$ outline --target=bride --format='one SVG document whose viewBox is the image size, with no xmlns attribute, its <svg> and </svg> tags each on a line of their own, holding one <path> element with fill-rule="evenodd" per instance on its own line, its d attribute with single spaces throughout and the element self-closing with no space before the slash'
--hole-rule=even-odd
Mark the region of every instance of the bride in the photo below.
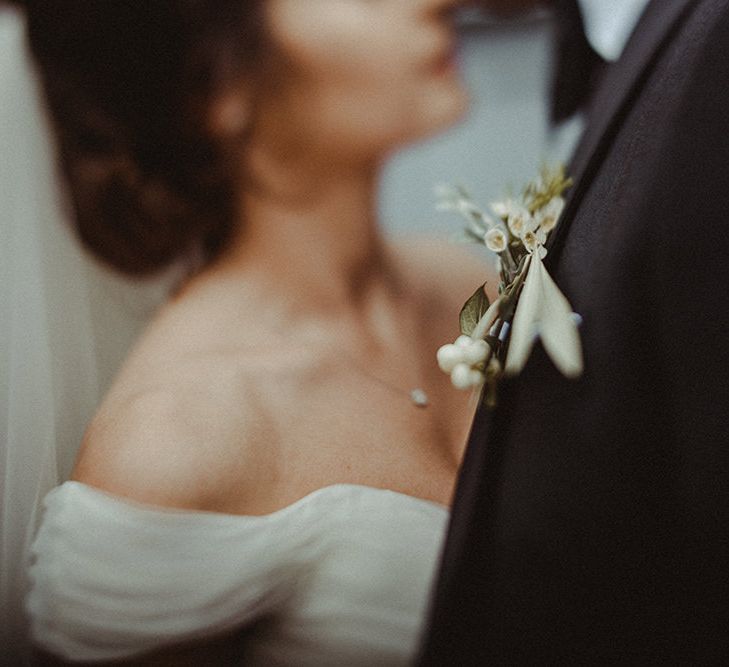
<svg viewBox="0 0 729 667">
<path fill-rule="evenodd" d="M 452 337 L 457 311 L 485 270 L 458 251 L 425 241 L 387 242 L 378 229 L 374 204 L 381 164 L 393 149 L 451 124 L 463 114 L 467 99 L 454 65 L 453 0 L 233 0 L 222 2 L 104 3 L 103 10 L 84 1 L 64 0 L 52 4 L 27 2 L 30 41 L 44 81 L 78 233 L 95 256 L 129 276 L 151 275 L 181 260 L 192 268 L 140 338 L 86 431 L 71 479 L 47 495 L 43 520 L 32 550 L 28 604 L 34 642 L 44 653 L 79 661 L 126 660 L 263 664 L 400 664 L 413 657 L 471 411 L 434 362 L 438 346 Z"/>
</svg>

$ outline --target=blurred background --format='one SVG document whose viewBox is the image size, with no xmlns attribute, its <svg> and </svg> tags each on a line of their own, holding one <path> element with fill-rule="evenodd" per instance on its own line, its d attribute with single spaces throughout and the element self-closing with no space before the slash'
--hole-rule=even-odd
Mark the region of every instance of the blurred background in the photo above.
<svg viewBox="0 0 729 667">
<path fill-rule="evenodd" d="M 470 114 L 460 125 L 443 135 L 407 150 L 392 161 L 385 175 L 380 209 L 384 228 L 395 235 L 413 232 L 443 233 L 447 235 L 459 228 L 456 216 L 434 210 L 433 186 L 442 182 L 464 184 L 477 201 L 484 205 L 503 195 L 509 185 L 517 192 L 528 181 L 534 178 L 541 162 L 567 161 L 581 130 L 581 118 L 576 118 L 556 128 L 550 126 L 548 101 L 553 57 L 552 18 L 548 12 L 541 11 L 525 14 L 516 19 L 497 18 L 477 11 L 465 15 L 461 25 L 463 40 L 461 67 L 472 96 Z"/>
</svg>

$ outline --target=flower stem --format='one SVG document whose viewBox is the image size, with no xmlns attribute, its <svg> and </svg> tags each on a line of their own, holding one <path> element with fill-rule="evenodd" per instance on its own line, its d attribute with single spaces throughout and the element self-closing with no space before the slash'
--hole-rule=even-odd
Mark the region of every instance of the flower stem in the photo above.
<svg viewBox="0 0 729 667">
<path fill-rule="evenodd" d="M 486 335 L 493 325 L 497 318 L 504 298 L 504 295 L 497 298 L 489 307 L 486 312 L 477 323 L 471 335 L 474 340 L 480 340 L 484 339 Z"/>
</svg>

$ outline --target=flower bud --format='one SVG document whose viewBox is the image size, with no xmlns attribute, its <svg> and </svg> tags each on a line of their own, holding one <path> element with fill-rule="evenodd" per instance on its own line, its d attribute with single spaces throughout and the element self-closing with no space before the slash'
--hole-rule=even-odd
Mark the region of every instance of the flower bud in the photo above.
<svg viewBox="0 0 729 667">
<path fill-rule="evenodd" d="M 491 203 L 490 207 L 494 214 L 500 218 L 505 221 L 509 216 L 511 212 L 515 207 L 515 203 L 510 198 L 502 201 L 496 201 Z"/>
<path fill-rule="evenodd" d="M 507 222 L 508 228 L 514 236 L 521 237 L 533 224 L 533 218 L 527 209 L 522 206 L 516 206 L 510 210 Z"/>
<path fill-rule="evenodd" d="M 554 229 L 565 207 L 565 200 L 560 196 L 554 196 L 549 202 L 538 214 L 538 218 L 540 229 L 546 233 L 548 233 Z"/>
<path fill-rule="evenodd" d="M 493 252 L 498 253 L 504 252 L 508 247 L 508 237 L 501 228 L 493 228 L 487 232 L 484 238 L 486 246 Z"/>
</svg>

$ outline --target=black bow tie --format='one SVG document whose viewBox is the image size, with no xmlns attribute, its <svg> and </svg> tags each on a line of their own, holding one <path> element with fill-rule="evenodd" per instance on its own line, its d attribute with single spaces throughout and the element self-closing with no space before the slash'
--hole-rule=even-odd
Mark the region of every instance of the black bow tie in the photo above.
<svg viewBox="0 0 729 667">
<path fill-rule="evenodd" d="M 577 0 L 558 0 L 553 4 L 556 22 L 556 53 L 551 95 L 551 114 L 553 123 L 558 123 L 570 117 L 582 108 L 588 101 L 606 65 L 605 61 L 594 51 L 585 34 L 583 18 Z"/>
</svg>

